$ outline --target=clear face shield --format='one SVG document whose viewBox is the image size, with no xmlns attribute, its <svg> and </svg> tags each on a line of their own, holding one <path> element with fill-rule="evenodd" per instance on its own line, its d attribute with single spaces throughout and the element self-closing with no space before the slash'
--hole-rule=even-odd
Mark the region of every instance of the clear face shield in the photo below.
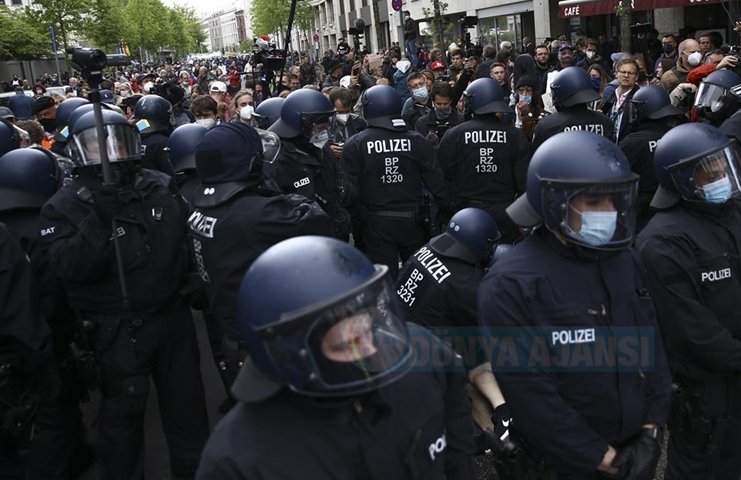
<svg viewBox="0 0 741 480">
<path fill-rule="evenodd" d="M 330 138 L 330 125 L 334 119 L 336 114 L 335 110 L 326 112 L 315 112 L 303 113 L 301 116 L 301 123 L 302 135 L 310 140 L 310 142 L 321 149 Z"/>
<path fill-rule="evenodd" d="M 627 119 L 630 124 L 633 125 L 637 124 L 643 120 L 646 116 L 645 109 L 646 103 L 642 101 L 638 101 L 631 99 L 630 102 L 630 108 L 625 109 L 628 117 Z"/>
<path fill-rule="evenodd" d="M 280 137 L 275 133 L 264 130 L 257 130 L 261 140 L 263 149 L 263 162 L 272 164 L 276 159 L 280 153 L 281 145 Z"/>
<path fill-rule="evenodd" d="M 717 85 L 703 82 L 700 85 L 697 92 L 693 106 L 697 109 L 714 113 L 720 111 L 726 104 L 726 100 L 727 88 Z"/>
<path fill-rule="evenodd" d="M 637 212 L 638 186 L 639 176 L 633 175 L 626 178 L 602 183 L 545 181 L 542 190 L 542 201 L 546 216 L 545 223 L 549 230 L 567 237 L 571 242 L 595 249 L 612 250 L 624 248 L 630 245 L 634 237 Z"/>
<path fill-rule="evenodd" d="M 722 148 L 700 156 L 696 159 L 682 161 L 672 166 L 668 170 L 682 198 L 688 201 L 722 204 L 732 197 L 738 197 L 741 190 L 739 178 L 739 151 L 734 141 Z"/>
<path fill-rule="evenodd" d="M 316 396 L 345 396 L 372 391 L 401 377 L 411 366 L 411 345 L 406 325 L 397 309 L 394 299 L 395 293 L 386 275 L 386 267 L 377 266 L 375 275 L 367 282 L 341 298 L 324 305 L 314 306 L 308 311 L 297 311 L 286 316 L 278 325 L 265 327 L 260 331 L 273 364 L 278 366 L 291 389 L 302 394 Z"/>
<path fill-rule="evenodd" d="M 104 125 L 105 142 L 108 158 L 111 163 L 140 160 L 142 149 L 140 136 L 131 125 Z M 100 153 L 96 128 L 90 128 L 72 136 L 72 141 L 70 147 L 72 157 L 79 166 L 101 165 Z"/>
</svg>

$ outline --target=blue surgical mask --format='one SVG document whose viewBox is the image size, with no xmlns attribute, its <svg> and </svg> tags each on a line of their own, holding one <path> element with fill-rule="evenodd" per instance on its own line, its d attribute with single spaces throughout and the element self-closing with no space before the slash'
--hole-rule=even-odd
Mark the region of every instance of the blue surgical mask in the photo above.
<svg viewBox="0 0 741 480">
<path fill-rule="evenodd" d="M 427 100 L 429 95 L 429 93 L 426 87 L 422 87 L 415 89 L 412 91 L 412 95 L 416 101 L 418 101 L 422 102 Z"/>
<path fill-rule="evenodd" d="M 522 95 L 520 96 L 519 97 L 520 101 L 525 102 L 523 103 L 530 104 L 532 101 L 532 96 L 530 95 Z"/>
<path fill-rule="evenodd" d="M 617 212 L 586 211 L 581 213 L 581 228 L 577 234 L 588 244 L 594 246 L 601 246 L 611 241 L 616 231 L 617 219 Z"/>
<path fill-rule="evenodd" d="M 674 46 L 671 44 L 664 43 L 663 45 L 662 43 L 662 49 L 664 53 L 669 53 L 673 51 L 674 50 Z"/>
<path fill-rule="evenodd" d="M 595 91 L 599 91 L 601 80 L 600 78 L 594 77 L 590 77 L 590 80 Z"/>
<path fill-rule="evenodd" d="M 718 180 L 705 185 L 702 187 L 706 201 L 715 204 L 722 204 L 726 202 L 731 198 L 732 192 L 732 183 L 727 175 Z"/>
</svg>

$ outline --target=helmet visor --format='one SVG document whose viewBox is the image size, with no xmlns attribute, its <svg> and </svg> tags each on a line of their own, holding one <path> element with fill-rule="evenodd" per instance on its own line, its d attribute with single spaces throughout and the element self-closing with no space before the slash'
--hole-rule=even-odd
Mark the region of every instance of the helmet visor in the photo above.
<svg viewBox="0 0 741 480">
<path fill-rule="evenodd" d="M 133 127 L 128 125 L 104 125 L 105 145 L 109 161 L 113 163 L 140 159 L 142 147 L 140 137 Z M 72 136 L 74 144 L 72 151 L 73 158 L 82 166 L 99 165 L 101 161 L 97 132 L 96 128 L 90 128 Z"/>
<path fill-rule="evenodd" d="M 546 227 L 550 230 L 568 237 L 570 241 L 590 248 L 611 250 L 623 248 L 629 245 L 634 237 L 637 212 L 638 186 L 639 176 L 632 176 L 608 182 L 566 182 L 555 180 L 545 180 L 542 189 L 542 198 Z"/>
<path fill-rule="evenodd" d="M 332 111 L 322 112 L 309 112 L 301 114 L 301 126 L 302 134 L 308 138 L 310 138 L 318 131 L 328 129 L 330 122 L 330 120 L 334 118 L 336 113 L 333 109 Z"/>
<path fill-rule="evenodd" d="M 695 98 L 694 106 L 699 109 L 704 109 L 713 112 L 719 111 L 725 105 L 725 98 L 726 88 L 718 85 L 705 83 L 703 82 L 699 86 L 697 94 Z"/>
<path fill-rule="evenodd" d="M 625 109 L 628 116 L 628 120 L 630 124 L 637 124 L 646 117 L 646 102 L 642 101 L 638 101 L 631 99 L 630 102 L 630 108 Z"/>
<path fill-rule="evenodd" d="M 281 147 L 281 143 L 280 138 L 277 134 L 263 130 L 257 130 L 260 137 L 263 149 L 263 161 L 267 163 L 273 163 L 279 155 Z"/>
<path fill-rule="evenodd" d="M 304 313 L 296 312 L 280 322 L 288 328 L 274 327 L 274 331 L 282 330 L 266 340 L 267 351 L 272 358 L 273 364 L 284 370 L 283 374 L 290 388 L 302 394 L 317 396 L 345 396 L 374 390 L 401 377 L 411 365 L 411 347 L 408 331 L 402 316 L 398 313 L 391 284 L 385 277 L 386 268 L 376 267 L 383 274 L 374 276 L 370 281 L 329 305 L 312 308 L 311 312 Z"/>
<path fill-rule="evenodd" d="M 738 197 L 740 189 L 739 173 L 741 169 L 739 162 L 739 151 L 735 143 L 731 143 L 723 148 L 709 153 L 705 153 L 696 159 L 682 161 L 668 169 L 674 183 L 683 199 L 690 201 L 715 202 L 721 199 L 726 200 L 731 197 Z"/>
</svg>

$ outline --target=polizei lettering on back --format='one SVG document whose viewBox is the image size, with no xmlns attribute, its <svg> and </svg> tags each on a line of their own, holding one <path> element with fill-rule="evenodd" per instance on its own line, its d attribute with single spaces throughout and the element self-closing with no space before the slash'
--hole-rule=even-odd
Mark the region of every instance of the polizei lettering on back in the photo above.
<svg viewBox="0 0 741 480">
<path fill-rule="evenodd" d="M 213 230 L 218 219 L 213 217 L 206 216 L 199 211 L 195 211 L 188 219 L 188 225 L 191 231 L 198 233 L 208 238 L 213 238 Z"/>
<path fill-rule="evenodd" d="M 718 270 L 705 272 L 701 272 L 701 283 L 710 282 L 714 282 L 726 279 L 731 278 L 731 268 L 725 268 Z"/>
<path fill-rule="evenodd" d="M 468 131 L 464 133 L 464 144 L 489 143 L 507 143 L 507 131 L 489 130 L 483 130 L 481 131 Z"/>
<path fill-rule="evenodd" d="M 388 138 L 390 139 L 376 140 L 366 142 L 367 153 L 369 154 L 385 153 L 408 152 L 412 152 L 411 144 L 411 140 L 407 138 Z"/>
<path fill-rule="evenodd" d="M 563 132 L 572 131 L 586 131 L 595 133 L 599 135 L 604 135 L 604 126 L 600 124 L 589 124 L 585 125 L 578 125 L 568 126 L 564 128 Z"/>
<path fill-rule="evenodd" d="M 437 282 L 441 285 L 451 274 L 451 273 L 441 260 L 436 257 L 435 253 L 424 247 L 423 247 L 415 253 L 414 256 L 420 263 Z"/>
</svg>

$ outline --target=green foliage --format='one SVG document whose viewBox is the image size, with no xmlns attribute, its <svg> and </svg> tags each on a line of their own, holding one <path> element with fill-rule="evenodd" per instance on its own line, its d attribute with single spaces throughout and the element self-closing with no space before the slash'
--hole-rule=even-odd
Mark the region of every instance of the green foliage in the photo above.
<svg viewBox="0 0 741 480">
<path fill-rule="evenodd" d="M 128 37 L 128 26 L 124 11 L 124 4 L 117 0 L 92 0 L 92 10 L 88 16 L 81 32 L 91 44 L 108 52 L 112 52 L 118 46 L 120 42 Z"/>
<path fill-rule="evenodd" d="M 38 10 L 27 10 L 29 15 L 35 18 L 38 23 L 47 27 L 52 24 L 56 25 L 57 29 L 58 42 L 63 49 L 69 46 L 70 34 L 83 31 L 89 14 L 93 7 L 92 0 L 35 0 L 34 3 L 42 8 Z"/>
<path fill-rule="evenodd" d="M 290 1 L 263 0 L 254 0 L 251 5 L 250 11 L 252 30 L 255 35 L 272 34 L 279 32 L 284 34 L 287 27 L 288 18 L 290 11 Z M 309 32 L 313 31 L 314 18 L 312 8 L 307 0 L 298 0 L 294 21 L 295 26 L 301 31 L 305 32 Z"/>
<path fill-rule="evenodd" d="M 251 39 L 245 39 L 244 41 L 240 42 L 240 43 L 237 48 L 239 52 L 251 52 L 252 50 L 253 44 L 253 40 Z"/>
<path fill-rule="evenodd" d="M 29 59 L 51 54 L 51 37 L 48 29 L 36 22 L 35 18 L 30 15 L 28 11 L 12 11 L 3 5 L 0 9 L 0 46 L 0 60 L 17 59 Z"/>
<path fill-rule="evenodd" d="M 441 0 L 433 0 L 433 8 L 423 7 L 422 12 L 425 17 L 431 19 L 430 26 L 430 35 L 432 36 L 434 45 L 439 48 L 445 49 L 446 40 L 446 36 L 450 36 L 455 37 L 454 32 L 454 26 L 453 22 L 445 17 L 449 4 Z"/>
</svg>

